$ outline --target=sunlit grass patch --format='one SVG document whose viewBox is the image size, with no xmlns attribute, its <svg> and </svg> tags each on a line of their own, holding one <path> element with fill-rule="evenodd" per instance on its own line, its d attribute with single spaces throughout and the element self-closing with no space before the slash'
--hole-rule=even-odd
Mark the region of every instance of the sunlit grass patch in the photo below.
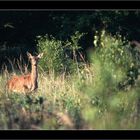
<svg viewBox="0 0 140 140">
<path fill-rule="evenodd" d="M 140 122 L 139 118 L 140 96 L 139 97 L 140 90 L 139 86 L 140 82 L 136 64 L 134 59 L 131 54 L 129 44 L 123 42 L 120 37 L 113 37 L 103 32 L 101 38 L 100 46 L 95 46 L 95 51 L 90 53 L 90 65 L 83 61 L 82 63 L 71 59 L 71 62 L 73 62 L 71 72 L 67 71 L 62 68 L 60 74 L 56 67 L 53 67 L 53 63 L 51 62 L 52 68 L 46 67 L 46 70 L 42 67 L 46 64 L 47 54 L 42 63 L 39 64 L 38 81 L 38 89 L 30 93 L 26 94 L 10 92 L 6 91 L 6 83 L 12 74 L 5 71 L 0 75 L 0 129 L 49 129 L 53 130 L 58 129 L 58 130 L 65 129 L 138 129 Z M 45 52 L 46 50 L 45 46 L 50 45 L 45 43 L 54 43 L 52 49 L 59 48 L 53 39 L 51 40 L 43 40 L 43 46 Z M 57 58 L 59 53 L 58 51 L 57 53 L 49 54 L 56 58 Z M 23 74 L 22 71 L 15 71 L 16 74 Z M 69 62 L 64 65 L 69 66 Z M 62 42 L 56 42 L 61 45 Z M 49 62 L 52 59 L 49 56 Z M 75 47 L 79 47 L 77 43 Z M 59 59 L 63 60 L 63 56 Z M 55 58 L 54 62 L 58 61 Z M 27 67 L 23 68 L 27 70 Z M 54 55 L 57 54 L 57 57 Z"/>
</svg>

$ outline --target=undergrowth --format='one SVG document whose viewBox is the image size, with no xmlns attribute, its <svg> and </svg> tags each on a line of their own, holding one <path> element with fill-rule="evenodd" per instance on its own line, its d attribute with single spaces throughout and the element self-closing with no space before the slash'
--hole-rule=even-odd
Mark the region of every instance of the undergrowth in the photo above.
<svg viewBox="0 0 140 140">
<path fill-rule="evenodd" d="M 57 41 L 53 38 L 49 39 L 46 37 L 42 40 L 41 38 L 39 46 L 42 47 L 38 50 L 47 53 L 45 57 L 39 64 L 38 90 L 30 94 L 24 95 L 20 93 L 8 93 L 5 88 L 6 81 L 9 77 L 10 73 L 7 74 L 7 71 L 4 71 L 0 78 L 0 129 L 45 129 L 49 130 L 62 129 L 140 129 L 139 112 L 139 107 L 140 100 L 139 94 L 140 90 L 139 83 L 140 83 L 138 70 L 140 65 L 136 63 L 135 54 L 135 50 L 131 48 L 130 44 L 127 40 L 123 40 L 120 35 L 112 36 L 103 31 L 101 32 L 100 41 L 98 44 L 98 38 L 95 34 L 94 44 L 95 42 L 95 51 L 89 54 L 91 61 L 90 65 L 89 65 L 82 61 L 82 68 L 80 63 L 76 57 L 70 59 L 71 65 L 69 63 L 65 63 L 70 56 L 66 53 L 64 48 L 62 46 L 66 43 L 59 41 Z M 72 53 L 75 54 L 76 52 L 74 49 L 71 41 L 71 45 Z M 78 51 L 78 41 L 74 41 L 76 48 Z M 64 62 L 63 58 L 66 54 L 68 55 L 66 60 Z M 66 70 L 70 65 L 73 69 Z M 52 49 L 49 53 L 49 49 Z M 51 53 L 53 49 L 53 53 Z"/>
</svg>

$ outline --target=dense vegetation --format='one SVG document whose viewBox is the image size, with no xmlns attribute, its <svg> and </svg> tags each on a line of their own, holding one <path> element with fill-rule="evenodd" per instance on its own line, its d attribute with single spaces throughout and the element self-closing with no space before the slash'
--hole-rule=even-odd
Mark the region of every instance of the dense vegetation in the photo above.
<svg viewBox="0 0 140 140">
<path fill-rule="evenodd" d="M 0 128 L 3 129 L 85 129 L 140 129 L 140 111 L 140 99 L 139 95 L 140 89 L 139 85 L 140 81 L 139 75 L 140 73 L 140 57 L 139 46 L 133 46 L 131 42 L 133 40 L 139 40 L 140 29 L 139 31 L 140 11 L 99 11 L 77 12 L 62 12 L 58 11 L 34 12 L 0 12 L 0 23 L 2 32 L 0 32 L 1 39 L 0 58 L 1 69 L 0 82 Z M 13 73 L 20 74 L 27 73 L 30 69 L 30 65 L 26 55 L 27 50 L 33 54 L 43 52 L 44 56 L 39 62 L 38 66 L 39 72 L 38 83 L 39 81 L 38 90 L 26 95 L 19 93 L 9 93 L 6 89 L 6 83 Z"/>
</svg>

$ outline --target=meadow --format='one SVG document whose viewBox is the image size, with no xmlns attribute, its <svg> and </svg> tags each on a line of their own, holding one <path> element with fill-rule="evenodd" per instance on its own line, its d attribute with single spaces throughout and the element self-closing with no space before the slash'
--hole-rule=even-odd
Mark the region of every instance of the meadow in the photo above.
<svg viewBox="0 0 140 140">
<path fill-rule="evenodd" d="M 82 55 L 78 50 L 81 47 L 78 42 L 83 35 L 77 32 L 72 36 L 70 40 L 63 42 L 52 37 L 48 38 L 48 36 L 37 36 L 38 42 L 37 44 L 38 48 L 38 52 L 43 52 L 44 54 L 43 58 L 39 62 L 38 67 L 39 71 L 38 76 L 38 89 L 28 94 L 8 92 L 6 88 L 6 82 L 12 75 L 25 73 L 24 69 L 31 71 L 28 67 L 19 62 L 20 69 L 9 72 L 5 66 L 0 76 L 0 129 L 22 129 L 55 130 L 78 129 L 97 129 L 101 130 L 116 129 L 140 129 L 140 124 L 139 115 L 140 101 L 139 92 L 140 94 L 139 62 L 139 51 L 137 47 L 132 47 L 129 41 L 119 35 L 112 36 L 104 30 L 101 32 L 100 41 L 97 33 L 94 37 L 94 41 L 95 49 L 89 52 L 88 56 L 90 59 L 90 63 L 87 63 Z M 11 64 L 14 69 L 14 65 L 12 62 Z M 72 57 L 70 57 L 72 53 Z"/>
</svg>

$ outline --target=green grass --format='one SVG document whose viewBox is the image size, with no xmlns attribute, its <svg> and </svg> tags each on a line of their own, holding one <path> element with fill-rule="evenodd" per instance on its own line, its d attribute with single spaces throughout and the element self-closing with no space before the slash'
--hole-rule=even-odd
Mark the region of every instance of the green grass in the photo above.
<svg viewBox="0 0 140 140">
<path fill-rule="evenodd" d="M 115 85 L 113 84 L 109 86 L 110 83 L 109 78 L 104 85 L 102 82 L 104 82 L 104 77 L 100 77 L 100 73 L 96 73 L 96 68 L 95 71 L 95 76 L 93 71 L 94 67 L 85 67 L 80 73 L 80 75 L 74 74 L 70 76 L 63 74 L 55 77 L 54 73 L 50 73 L 49 75 L 45 73 L 39 73 L 39 77 L 38 81 L 39 83 L 39 87 L 37 91 L 27 95 L 23 95 L 22 93 L 6 93 L 5 86 L 6 81 L 8 77 L 4 74 L 0 76 L 0 94 L 1 98 L 0 103 L 0 129 L 47 129 L 51 130 L 60 129 L 139 129 L 139 120 L 137 114 L 137 110 L 138 96 L 140 89 L 138 85 L 128 91 L 124 91 L 114 90 Z M 106 75 L 106 73 L 103 74 Z"/>
<path fill-rule="evenodd" d="M 5 70 L 0 76 L 0 129 L 43 129 L 47 130 L 76 129 L 124 129 L 140 129 L 140 114 L 139 110 L 140 106 L 140 95 L 139 97 L 140 89 L 140 80 L 138 71 L 139 69 L 139 63 L 135 57 L 135 50 L 132 50 L 128 42 L 122 41 L 120 37 L 119 38 L 113 37 L 103 32 L 101 35 L 101 39 L 100 46 L 95 45 L 95 51 L 88 56 L 91 58 L 90 66 L 84 62 L 78 63 L 78 61 L 71 60 L 72 64 L 71 72 L 65 69 L 63 69 L 59 74 L 55 67 L 48 70 L 43 68 L 46 65 L 48 58 L 50 61 L 52 57 L 45 55 L 43 63 L 39 63 L 38 89 L 30 94 L 24 95 L 21 93 L 7 93 L 5 85 L 11 74 Z M 44 51 L 49 47 L 45 47 L 48 41 L 48 40 L 43 41 L 43 43 Z M 67 62 L 64 67 L 69 67 L 69 57 Z M 57 56 L 62 53 L 61 51 L 57 51 Z M 53 47 L 59 49 L 58 45 L 54 45 Z M 94 43 L 99 40 L 96 37 Z M 55 40 L 51 40 L 48 42 L 55 42 Z M 17 75 L 19 71 L 14 70 Z M 62 56 L 60 60 L 64 59 Z M 54 63 L 50 64 L 54 66 Z M 55 53 L 50 54 L 54 55 Z"/>
<path fill-rule="evenodd" d="M 4 118 L 0 120 L 3 125 L 1 125 L 1 129 L 32 129 L 32 125 L 34 125 L 41 129 L 52 129 L 71 128 L 77 120 L 75 118 L 76 113 L 81 107 L 81 100 L 84 98 L 78 92 L 75 87 L 75 84 L 69 78 L 65 78 L 65 75 L 60 75 L 59 77 L 55 78 L 53 73 L 49 75 L 45 74 L 46 73 L 41 73 L 38 80 L 39 82 L 39 86 L 38 90 L 32 93 L 27 95 L 23 95 L 22 93 L 7 93 L 5 89 L 5 86 L 7 78 L 3 76 L 0 77 L 1 81 L 0 80 L 1 90 L 1 99 L 0 103 L 2 104 L 0 111 L 1 111 L 1 118 Z"/>
</svg>

